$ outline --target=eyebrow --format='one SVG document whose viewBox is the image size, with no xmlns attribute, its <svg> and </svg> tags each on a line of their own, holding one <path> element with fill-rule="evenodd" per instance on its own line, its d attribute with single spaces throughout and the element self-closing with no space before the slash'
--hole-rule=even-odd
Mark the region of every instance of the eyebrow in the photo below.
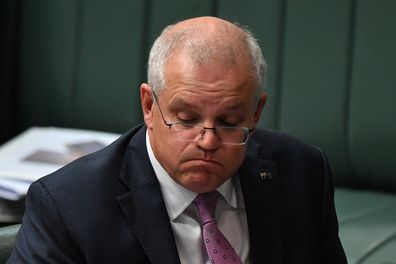
<svg viewBox="0 0 396 264">
<path fill-rule="evenodd" d="M 176 98 L 169 106 L 169 109 L 172 110 L 177 110 L 181 108 L 194 108 L 194 106 L 190 103 L 180 98 Z"/>
</svg>

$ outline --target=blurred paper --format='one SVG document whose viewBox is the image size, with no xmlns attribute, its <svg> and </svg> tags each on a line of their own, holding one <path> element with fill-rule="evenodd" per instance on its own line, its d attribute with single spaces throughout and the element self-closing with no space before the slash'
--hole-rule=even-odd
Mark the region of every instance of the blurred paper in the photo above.
<svg viewBox="0 0 396 264">
<path fill-rule="evenodd" d="M 29 161 L 41 163 L 46 163 L 58 165 L 64 165 L 70 162 L 79 157 L 78 155 L 75 155 L 71 153 L 64 153 L 45 150 L 37 150 L 29 155 L 22 160 L 25 161 Z"/>
<path fill-rule="evenodd" d="M 13 200 L 26 194 L 27 189 L 30 183 L 46 175 L 51 173 L 79 157 L 96 151 L 109 144 L 119 137 L 119 134 L 85 130 L 51 127 L 32 127 L 6 143 L 0 147 L 0 197 Z"/>
<path fill-rule="evenodd" d="M 15 201 L 20 199 L 21 198 L 26 194 L 31 183 L 30 181 L 23 181 L 0 178 L 0 197 L 4 199 Z"/>
</svg>

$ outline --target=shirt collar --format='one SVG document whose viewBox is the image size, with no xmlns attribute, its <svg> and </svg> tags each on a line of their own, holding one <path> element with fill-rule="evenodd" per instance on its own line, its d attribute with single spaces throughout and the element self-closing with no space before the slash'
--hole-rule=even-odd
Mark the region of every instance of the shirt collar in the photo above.
<svg viewBox="0 0 396 264">
<path fill-rule="evenodd" d="M 152 165 L 157 178 L 160 184 L 161 191 L 163 196 L 166 208 L 171 221 L 173 221 L 192 203 L 195 198 L 197 194 L 188 190 L 173 180 L 159 162 L 156 158 L 154 154 L 152 149 L 147 130 L 146 133 L 146 145 L 150 161 Z M 221 185 L 217 190 L 231 207 L 237 208 L 237 200 L 236 191 L 231 179 L 229 179 Z"/>
</svg>

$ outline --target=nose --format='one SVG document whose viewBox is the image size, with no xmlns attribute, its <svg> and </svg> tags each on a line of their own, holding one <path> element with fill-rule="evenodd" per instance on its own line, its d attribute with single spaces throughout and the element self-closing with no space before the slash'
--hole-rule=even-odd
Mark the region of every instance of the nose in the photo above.
<svg viewBox="0 0 396 264">
<path fill-rule="evenodd" d="M 206 128 L 206 127 L 202 129 L 202 130 L 199 138 L 195 141 L 197 145 L 203 149 L 209 150 L 213 150 L 217 149 L 220 143 L 220 140 L 216 134 L 215 129 L 216 128 Z"/>
</svg>

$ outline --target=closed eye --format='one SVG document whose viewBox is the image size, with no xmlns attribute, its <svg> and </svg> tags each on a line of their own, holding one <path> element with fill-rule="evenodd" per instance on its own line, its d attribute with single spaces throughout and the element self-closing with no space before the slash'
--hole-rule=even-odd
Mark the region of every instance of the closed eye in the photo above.
<svg viewBox="0 0 396 264">
<path fill-rule="evenodd" d="M 233 122 L 229 122 L 222 120 L 220 120 L 219 123 L 220 126 L 229 127 L 236 127 L 240 124 L 238 123 Z"/>
<path fill-rule="evenodd" d="M 195 124 L 199 121 L 195 118 L 191 118 L 187 119 L 183 118 L 178 118 L 178 121 L 185 124 Z"/>
</svg>

